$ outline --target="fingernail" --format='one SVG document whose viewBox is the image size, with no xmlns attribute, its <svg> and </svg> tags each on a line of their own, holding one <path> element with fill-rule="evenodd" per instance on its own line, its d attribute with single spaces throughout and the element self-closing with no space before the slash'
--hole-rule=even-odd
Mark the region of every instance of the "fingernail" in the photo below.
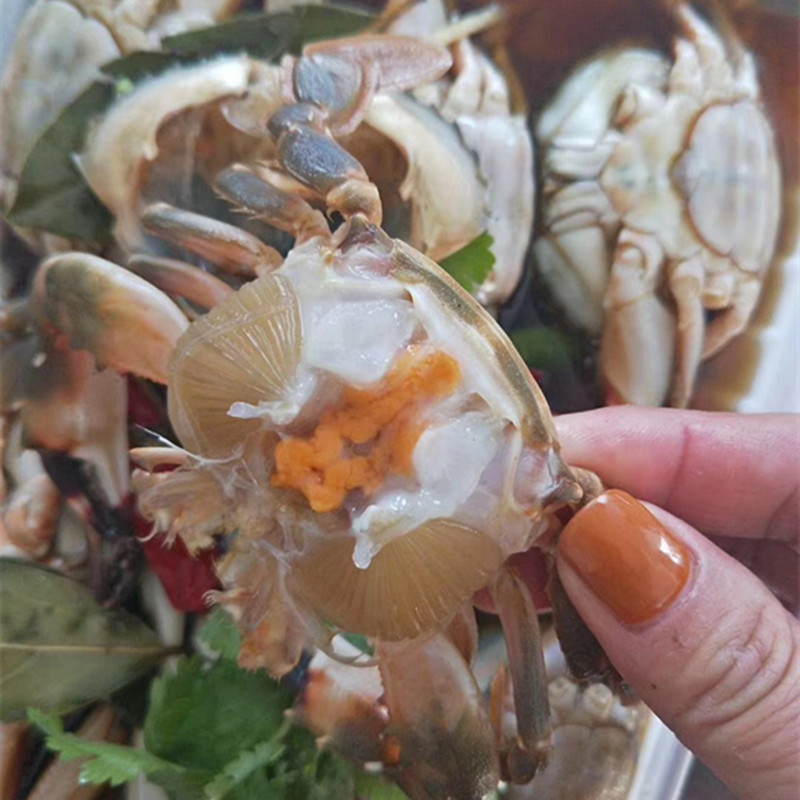
<svg viewBox="0 0 800 800">
<path fill-rule="evenodd" d="M 568 524 L 559 539 L 558 553 L 599 599 L 603 601 L 623 623 L 638 624 L 651 620 L 669 608 L 678 597 L 689 579 L 691 563 L 689 551 L 640 503 L 625 492 L 612 490 L 605 493 L 575 516 Z"/>
</svg>

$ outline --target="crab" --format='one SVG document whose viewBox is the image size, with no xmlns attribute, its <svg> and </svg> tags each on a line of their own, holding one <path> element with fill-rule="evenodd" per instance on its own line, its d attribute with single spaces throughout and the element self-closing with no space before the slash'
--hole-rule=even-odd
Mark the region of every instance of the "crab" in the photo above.
<svg viewBox="0 0 800 800">
<path fill-rule="evenodd" d="M 592 334 L 602 334 L 600 361 L 610 401 L 683 407 L 688 404 L 699 363 L 715 354 L 745 328 L 759 297 L 763 279 L 775 249 L 781 210 L 781 176 L 772 129 L 762 107 L 754 60 L 733 38 L 727 42 L 689 6 L 681 2 L 674 10 L 682 35 L 675 40 L 672 64 L 658 52 L 626 48 L 600 54 L 583 65 L 566 81 L 538 121 L 536 136 L 543 152 L 544 206 L 541 235 L 534 244 L 538 267 L 573 320 Z"/>
<path fill-rule="evenodd" d="M 23 375 L 10 405 L 36 447 L 75 455 L 85 439 L 53 444 L 45 420 L 72 386 L 85 411 L 98 376 L 134 375 L 167 386 L 169 417 L 179 445 L 135 449 L 133 481 L 141 513 L 172 541 L 179 536 L 194 553 L 214 547 L 222 536 L 227 553 L 217 567 L 225 590 L 214 597 L 232 613 L 244 633 L 240 664 L 284 676 L 310 643 L 336 656 L 339 632 L 358 633 L 373 639 L 386 712 L 377 759 L 415 797 L 483 797 L 503 774 L 519 780 L 546 762 L 550 730 L 536 612 L 526 586 L 506 562 L 513 553 L 551 544 L 561 523 L 555 512 L 582 503 L 599 489 L 595 478 L 563 463 L 547 405 L 529 371 L 491 316 L 428 257 L 382 230 L 383 202 L 371 176 L 341 144 L 390 95 L 440 78 L 451 65 L 450 52 L 439 44 L 393 34 L 371 34 L 313 45 L 275 67 L 235 55 L 176 70 L 137 87 L 95 124 L 80 160 L 82 172 L 115 216 L 117 250 L 128 268 L 84 252 L 64 252 L 43 261 L 27 298 L 18 305 L 11 360 Z M 223 123 L 241 134 L 227 152 L 202 164 L 210 184 L 233 208 L 293 238 L 287 257 L 239 226 L 161 200 L 158 193 L 185 163 L 154 156 L 178 151 L 196 110 L 209 111 L 209 127 Z M 476 637 L 471 595 L 485 587 L 493 594 L 507 633 L 518 726 L 501 759 L 483 700 L 469 667 Z M 200 258 L 205 270 L 162 253 Z M 65 431 L 72 434 L 76 419 L 67 413 Z"/>
<path fill-rule="evenodd" d="M 128 2 L 121 0 L 36 0 L 25 15 L 17 31 L 0 86 L 3 112 L 0 119 L 0 207 L 7 211 L 13 203 L 18 180 L 26 158 L 37 138 L 68 104 L 99 76 L 102 65 L 122 55 L 137 51 L 157 49 L 161 37 L 212 24 L 230 16 L 239 4 L 238 0 L 222 0 L 218 2 L 186 2 L 165 13 L 158 2 Z"/>
<path fill-rule="evenodd" d="M 475 634 L 471 597 L 480 588 L 491 590 L 508 636 L 510 668 L 518 720 L 511 775 L 529 775 L 546 761 L 550 731 L 536 612 L 527 588 L 506 562 L 513 553 L 551 544 L 560 524 L 556 511 L 578 505 L 598 490 L 596 479 L 563 463 L 546 401 L 503 331 L 472 297 L 426 256 L 380 229 L 381 197 L 361 165 L 338 144 L 333 134 L 355 128 L 374 91 L 429 81 L 449 68 L 449 52 L 437 45 L 394 35 L 370 35 L 321 45 L 290 65 L 294 93 L 265 120 L 277 156 L 269 170 L 245 164 L 224 167 L 214 178 L 215 189 L 236 207 L 292 235 L 295 244 L 286 257 L 237 227 L 162 203 L 149 204 L 139 215 L 143 228 L 236 277 L 232 285 L 180 261 L 147 255 L 130 261 L 137 274 L 89 253 L 63 253 L 47 259 L 37 272 L 25 311 L 50 349 L 91 355 L 100 366 L 167 384 L 169 416 L 180 446 L 136 449 L 133 481 L 142 514 L 171 539 L 179 536 L 195 553 L 226 537 L 227 554 L 217 567 L 225 590 L 215 597 L 236 618 L 243 633 L 241 665 L 283 675 L 295 666 L 306 643 L 334 652 L 338 632 L 358 633 L 373 639 L 388 717 L 380 761 L 414 797 L 481 797 L 494 788 L 501 774 L 488 713 L 469 667 Z M 303 198 L 311 198 L 344 220 L 333 232 L 324 215 Z M 171 297 L 191 311 L 192 322 Z"/>
<path fill-rule="evenodd" d="M 442 15 L 431 28 L 432 39 L 392 34 L 407 45 L 397 50 L 391 70 L 387 64 L 376 87 L 371 53 L 350 53 L 347 40 L 309 44 L 300 56 L 286 56 L 276 65 L 243 56 L 224 56 L 168 70 L 138 84 L 92 124 L 86 143 L 76 160 L 88 184 L 115 217 L 115 239 L 127 254 L 162 249 L 147 238 L 142 209 L 159 198 L 206 215 L 219 214 L 207 190 L 223 167 L 243 161 L 253 165 L 261 176 L 322 206 L 318 197 L 276 165 L 282 157 L 277 139 L 265 135 L 265 122 L 288 103 L 301 100 L 320 76 L 337 74 L 328 87 L 314 86 L 314 92 L 327 91 L 326 112 L 317 107 L 315 125 L 325 125 L 355 160 L 363 162 L 380 194 L 384 228 L 439 262 L 487 232 L 493 239 L 494 269 L 474 292 L 481 302 L 493 308 L 508 298 L 520 279 L 533 216 L 532 143 L 521 113 L 513 114 L 504 76 L 463 37 L 495 21 L 496 12 L 450 22 Z M 444 61 L 430 62 L 432 52 L 444 54 L 443 43 L 456 49 L 456 60 L 446 55 L 452 74 L 445 75 Z M 266 241 L 285 252 L 286 235 L 273 233 Z M 376 43 L 385 40 L 381 32 L 355 38 L 362 50 L 371 35 Z M 413 87 L 430 89 L 421 100 L 402 92 Z M 413 78 L 406 83 L 402 73 L 413 63 Z M 379 31 L 388 24 L 378 18 L 372 30 Z M 363 73 L 362 89 L 350 83 Z M 340 212 L 337 201 L 323 210 Z M 428 63 L 425 75 L 418 69 Z"/>
</svg>

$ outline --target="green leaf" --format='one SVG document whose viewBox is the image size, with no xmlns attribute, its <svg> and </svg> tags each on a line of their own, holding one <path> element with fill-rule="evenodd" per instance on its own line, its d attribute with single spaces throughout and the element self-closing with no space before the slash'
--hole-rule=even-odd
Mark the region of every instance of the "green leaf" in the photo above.
<svg viewBox="0 0 800 800">
<path fill-rule="evenodd" d="M 159 757 L 186 767 L 218 772 L 242 753 L 271 738 L 283 721 L 283 711 L 291 705 L 292 696 L 263 672 L 251 672 L 241 669 L 231 661 L 222 659 L 210 666 L 205 665 L 200 658 L 180 659 L 176 672 L 165 672 L 154 681 L 151 693 L 151 704 L 144 731 L 146 748 Z"/>
<path fill-rule="evenodd" d="M 447 272 L 463 287 L 470 292 L 479 287 L 486 279 L 494 266 L 495 258 L 490 249 L 493 243 L 493 238 L 487 233 L 483 233 L 461 249 L 441 261 L 440 266 Z"/>
<path fill-rule="evenodd" d="M 114 95 L 112 85 L 97 82 L 93 84 L 74 101 L 38 139 L 23 168 L 15 201 L 8 215 L 9 221 L 15 225 L 45 230 L 68 238 L 99 242 L 108 234 L 112 216 L 86 185 L 71 156 L 83 148 L 89 119 L 109 105 Z"/>
<path fill-rule="evenodd" d="M 375 651 L 374 647 L 370 644 L 368 638 L 362 634 L 358 634 L 347 632 L 341 632 L 342 637 L 348 642 L 359 650 L 360 652 L 369 656 L 374 656 Z"/>
<path fill-rule="evenodd" d="M 24 717 L 26 708 L 33 706 L 55 713 L 67 711 L 89 701 L 106 697 L 118 688 L 146 672 L 173 650 L 162 647 L 156 635 L 137 618 L 121 610 L 107 610 L 97 604 L 87 587 L 52 570 L 34 564 L 0 558 L 0 719 L 5 721 Z"/>
<path fill-rule="evenodd" d="M 355 777 L 355 792 L 356 796 L 365 800 L 407 800 L 407 795 L 395 784 L 378 775 L 358 771 Z"/>
<path fill-rule="evenodd" d="M 180 767 L 165 761 L 144 750 L 140 750 L 125 746 L 103 742 L 89 741 L 71 733 L 65 733 L 60 720 L 39 710 L 31 708 L 27 711 L 29 721 L 39 728 L 45 735 L 48 748 L 58 753 L 62 761 L 71 761 L 82 758 L 87 759 L 80 770 L 80 782 L 99 784 L 110 783 L 115 786 L 133 780 L 140 774 L 148 775 L 164 771 L 181 771 Z"/>
<path fill-rule="evenodd" d="M 557 371 L 566 367 L 573 358 L 573 348 L 568 337 L 556 329 L 546 328 L 528 328 L 510 332 L 509 337 L 525 362 L 530 367 L 548 371 Z"/>
<path fill-rule="evenodd" d="M 241 633 L 232 617 L 221 606 L 216 606 L 211 611 L 204 622 L 202 629 L 199 635 L 200 641 L 208 648 L 222 657 L 237 662 L 241 646 L 242 638 Z"/>
<path fill-rule="evenodd" d="M 194 30 L 162 39 L 162 50 L 194 59 L 213 57 L 222 53 L 245 53 L 253 58 L 276 61 L 286 53 L 299 54 L 305 44 L 318 40 L 357 34 L 371 24 L 375 18 L 374 14 L 358 7 L 341 4 L 331 6 L 303 5 L 284 12 L 267 16 L 260 14 L 244 14 L 224 23 L 207 28 Z"/>
<path fill-rule="evenodd" d="M 273 736 L 269 741 L 263 742 L 252 749 L 242 753 L 235 759 L 224 767 L 222 771 L 205 787 L 205 794 L 208 800 L 221 800 L 229 795 L 234 788 L 241 785 L 254 773 L 276 762 L 285 753 L 286 747 L 280 743 L 290 723 L 286 722 Z"/>
<path fill-rule="evenodd" d="M 232 52 L 243 52 L 256 58 L 274 61 L 287 52 L 298 53 L 304 44 L 314 40 L 357 33 L 372 22 L 374 15 L 347 6 L 304 6 L 271 16 L 249 15 L 222 24 L 163 39 L 161 52 L 134 53 L 106 64 L 101 70 L 106 76 L 89 86 L 39 137 L 24 165 L 15 202 L 8 215 L 11 224 L 50 232 L 73 239 L 103 244 L 110 235 L 112 216 L 87 185 L 75 164 L 75 155 L 83 150 L 90 123 L 110 106 L 116 98 L 133 90 L 138 82 L 161 73 L 168 68 Z"/>
</svg>

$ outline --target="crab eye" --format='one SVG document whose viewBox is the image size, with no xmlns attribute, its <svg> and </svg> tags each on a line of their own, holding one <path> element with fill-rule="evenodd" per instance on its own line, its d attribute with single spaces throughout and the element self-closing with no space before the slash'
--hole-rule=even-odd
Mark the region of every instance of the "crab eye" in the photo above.
<svg viewBox="0 0 800 800">
<path fill-rule="evenodd" d="M 168 403 L 170 419 L 180 440 L 187 449 L 204 456 L 219 458 L 232 454 L 245 438 L 259 428 L 259 418 L 291 401 L 294 379 L 300 358 L 301 324 L 297 299 L 288 281 L 281 276 L 267 275 L 249 284 L 193 324 L 179 340 L 170 365 L 171 376 Z"/>
<path fill-rule="evenodd" d="M 289 578 L 295 591 L 319 616 L 347 630 L 386 640 L 413 638 L 428 630 L 433 630 L 466 601 L 496 573 L 504 559 L 500 547 L 487 535 L 449 519 L 434 519 L 387 543 L 374 558 L 367 569 L 358 569 L 353 562 L 353 538 L 320 538 L 296 563 Z"/>
</svg>

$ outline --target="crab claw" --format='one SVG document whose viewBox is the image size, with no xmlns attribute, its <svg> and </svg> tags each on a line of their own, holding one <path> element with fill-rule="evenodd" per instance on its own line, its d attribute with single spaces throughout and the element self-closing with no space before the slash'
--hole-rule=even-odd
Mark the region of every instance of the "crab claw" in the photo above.
<svg viewBox="0 0 800 800">
<path fill-rule="evenodd" d="M 101 366 L 111 366 L 121 372 L 128 372 L 166 384 L 168 361 L 177 340 L 188 326 L 188 321 L 178 307 L 165 294 L 134 274 L 98 257 L 82 253 L 67 253 L 48 259 L 40 268 L 35 279 L 32 297 L 32 315 L 45 335 L 51 337 L 56 346 L 89 351 Z"/>
<path fill-rule="evenodd" d="M 441 633 L 425 639 L 399 643 L 379 643 L 377 653 L 391 723 L 387 731 L 399 744 L 399 767 L 410 768 L 402 785 L 416 798 L 457 797 L 465 800 L 482 798 L 495 789 L 499 778 L 499 768 L 494 746 L 494 735 L 475 679 L 458 649 Z"/>
</svg>

